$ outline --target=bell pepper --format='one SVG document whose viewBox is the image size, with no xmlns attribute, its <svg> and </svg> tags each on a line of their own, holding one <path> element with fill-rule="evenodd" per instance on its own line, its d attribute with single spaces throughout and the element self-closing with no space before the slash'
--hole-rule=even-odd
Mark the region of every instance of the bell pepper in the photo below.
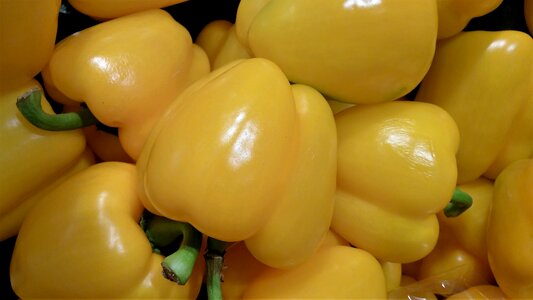
<svg viewBox="0 0 533 300">
<path fill-rule="evenodd" d="M 76 10 L 93 18 L 99 20 L 103 20 L 115 18 L 143 11 L 145 10 L 161 8 L 187 1 L 188 0 L 149 0 L 151 1 L 138 0 L 68 0 L 69 4 L 73 6 Z"/>
<path fill-rule="evenodd" d="M 438 10 L 438 39 L 448 38 L 462 31 L 467 25 L 472 18 L 479 17 L 487 14 L 496 9 L 504 0 L 477 0 L 473 1 L 455 0 L 437 0 Z"/>
<path fill-rule="evenodd" d="M 13 0 L 2 0 L 0 3 L 0 80 L 2 89 L 18 83 L 24 84 L 29 81 L 42 70 L 53 52 L 58 24 L 58 17 L 61 1 L 59 0 L 29 0 L 25 1 Z"/>
<path fill-rule="evenodd" d="M 272 268 L 260 262 L 252 255 L 243 242 L 238 242 L 228 247 L 224 256 L 223 280 L 221 284 L 222 296 L 223 299 L 242 299 L 247 286 L 251 284 L 259 274 L 264 271 Z M 333 231 L 329 230 L 321 244 L 319 249 L 323 249 L 335 246 L 350 246 L 349 243 Z"/>
<path fill-rule="evenodd" d="M 122 298 L 195 298 L 199 293 L 203 274 L 202 269 L 204 263 L 199 259 L 186 262 L 183 258 L 193 253 L 187 248 L 180 248 L 178 261 L 190 269 L 185 270 L 190 276 L 186 284 L 180 285 L 163 277 L 161 273 L 163 256 L 153 252 L 149 239 L 139 224 L 144 209 L 137 196 L 137 177 L 135 165 L 119 162 L 103 162 L 92 166 L 74 175 L 43 196 L 24 221 L 14 247 L 10 270 L 10 277 L 13 289 L 18 296 L 22 298 Z M 201 235 L 194 241 L 185 235 L 188 231 L 184 231 L 182 247 L 201 243 Z"/>
<path fill-rule="evenodd" d="M 248 286 L 244 292 L 243 299 L 259 299 L 263 298 L 274 299 L 286 298 L 297 299 L 311 298 L 338 299 L 356 299 L 360 298 L 373 299 L 386 299 L 387 294 L 385 280 L 380 264 L 373 256 L 364 250 L 346 246 L 331 246 L 319 251 L 309 260 L 300 265 L 285 270 L 271 268 L 260 273 Z"/>
<path fill-rule="evenodd" d="M 188 31 L 163 10 L 153 9 L 118 18 L 92 26 L 68 37 L 58 43 L 43 75 L 46 88 L 64 95 L 55 100 L 61 102 L 64 98 L 79 102 L 85 102 L 90 110 L 101 123 L 111 127 L 117 127 L 120 141 L 125 151 L 132 159 L 136 160 L 148 134 L 156 120 L 160 118 L 172 100 L 192 81 L 209 72 L 209 63 L 207 57 L 201 48 L 193 43 Z M 59 131 L 62 124 L 57 124 Z"/>
<path fill-rule="evenodd" d="M 0 142 L 2 149 L 0 156 L 0 184 L 0 241 L 4 240 L 17 234 L 21 223 L 27 213 L 36 202 L 38 194 L 56 184 L 71 174 L 92 164 L 93 159 L 90 153 L 84 153 L 86 149 L 86 143 L 83 134 L 80 130 L 61 132 L 52 132 L 33 127 L 18 111 L 16 105 L 17 98 L 28 90 L 41 88 L 38 82 L 34 80 L 23 82 L 2 83 L 0 90 Z M 53 114 L 52 108 L 44 97 L 39 96 L 37 99 L 48 113 Z"/>
<path fill-rule="evenodd" d="M 436 213 L 445 208 L 454 194 L 457 174 L 455 155 L 459 142 L 459 134 L 456 124 L 447 112 L 435 105 L 419 102 L 398 100 L 379 104 L 359 105 L 345 109 L 335 115 L 338 138 L 338 157 L 337 190 L 335 196 L 335 205 L 331 228 L 355 246 L 368 251 L 381 260 L 399 263 L 403 263 L 415 261 L 427 255 L 434 247 L 437 241 L 439 227 Z"/>
<path fill-rule="evenodd" d="M 428 73 L 421 84 L 415 100 L 436 104 L 446 110 L 455 120 L 459 128 L 461 141 L 457 155 L 458 173 L 458 184 L 474 180 L 484 174 L 494 161 L 504 145 L 514 122 L 530 97 L 533 59 L 533 40 L 528 34 L 517 31 L 508 30 L 506 31 L 479 31 L 463 32 L 448 39 L 439 41 L 434 60 Z"/>
<path fill-rule="evenodd" d="M 236 35 L 235 25 L 227 20 L 216 20 L 212 21 L 202 28 L 194 42 L 201 47 L 206 53 L 210 61 L 211 69 L 215 69 L 229 62 L 239 59 L 251 58 L 252 54 L 238 39 Z"/>
<path fill-rule="evenodd" d="M 523 298 L 533 298 L 533 261 L 531 257 L 531 246 L 533 242 L 533 183 L 533 159 L 524 159 L 513 162 L 500 173 L 495 182 L 494 187 L 493 205 L 488 223 L 487 236 L 487 246 L 489 263 L 497 283 L 501 290 L 512 299 Z"/>
<path fill-rule="evenodd" d="M 306 84 L 318 90 L 328 97 L 340 101 L 360 104 L 390 101 L 400 98 L 414 89 L 420 82 L 428 70 L 434 54 L 437 31 L 437 2 L 433 0 L 379 1 L 333 1 L 311 0 L 242 0 L 238 7 L 235 24 L 237 35 L 243 44 L 250 48 L 254 56 L 267 58 L 280 66 L 291 82 Z"/>
<path fill-rule="evenodd" d="M 446 217 L 441 211 L 438 215 L 440 230 L 437 246 L 429 254 L 419 261 L 415 275 L 418 281 L 418 287 L 412 286 L 412 290 L 428 291 L 442 295 L 448 296 L 475 285 L 488 284 L 494 283 L 494 279 L 488 262 L 485 232 L 491 207 L 493 191 L 493 182 L 482 177 L 471 182 L 457 186 L 473 198 L 473 204 L 469 209 L 459 216 L 451 218 Z"/>
<path fill-rule="evenodd" d="M 301 263 L 313 255 L 329 228 L 333 209 L 333 196 L 335 189 L 336 159 L 336 135 L 334 119 L 326 100 L 316 90 L 304 85 L 291 85 L 279 67 L 266 59 L 250 58 L 229 63 L 190 86 L 174 101 L 164 117 L 153 129 L 137 163 L 141 199 L 149 211 L 170 219 L 189 223 L 206 235 L 220 241 L 233 242 L 244 240 L 251 253 L 262 263 L 275 267 L 288 267 Z"/>
<path fill-rule="evenodd" d="M 463 291 L 450 296 L 445 299 L 454 300 L 505 300 L 510 298 L 503 293 L 499 287 L 492 285 L 479 285 L 477 286 L 473 286 Z"/>
</svg>

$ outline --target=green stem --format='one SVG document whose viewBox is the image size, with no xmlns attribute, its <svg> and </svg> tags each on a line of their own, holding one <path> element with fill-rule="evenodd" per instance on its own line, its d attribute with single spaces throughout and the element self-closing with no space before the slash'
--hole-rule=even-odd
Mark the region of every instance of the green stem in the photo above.
<svg viewBox="0 0 533 300">
<path fill-rule="evenodd" d="M 472 206 L 473 200 L 471 196 L 458 188 L 456 188 L 450 201 L 444 209 L 444 213 L 446 217 L 456 217 L 460 215 L 465 211 Z"/>
<path fill-rule="evenodd" d="M 164 247 L 169 245 L 181 237 L 181 242 L 177 251 L 165 257 L 162 263 L 164 277 L 181 285 L 186 284 L 194 268 L 195 263 L 199 254 L 202 241 L 202 234 L 190 224 L 171 220 L 160 216 L 154 216 L 146 221 L 145 228 L 145 232 L 149 240 L 155 245 L 159 247 Z"/>
<path fill-rule="evenodd" d="M 222 275 L 222 270 L 224 262 L 224 257 L 226 250 L 229 246 L 233 244 L 232 242 L 226 242 L 222 241 L 209 237 L 208 236 L 207 243 L 207 250 L 204 256 L 206 262 L 207 274 L 207 278 L 206 283 L 208 298 L 210 300 L 222 300 L 222 291 L 221 287 Z"/>
<path fill-rule="evenodd" d="M 83 108 L 77 112 L 72 112 L 56 114 L 49 114 L 43 111 L 41 104 L 41 92 L 36 89 L 32 89 L 18 98 L 16 104 L 19 110 L 26 119 L 35 126 L 42 129 L 52 131 L 63 131 L 76 129 L 96 124 L 99 122 L 89 109 Z"/>
</svg>

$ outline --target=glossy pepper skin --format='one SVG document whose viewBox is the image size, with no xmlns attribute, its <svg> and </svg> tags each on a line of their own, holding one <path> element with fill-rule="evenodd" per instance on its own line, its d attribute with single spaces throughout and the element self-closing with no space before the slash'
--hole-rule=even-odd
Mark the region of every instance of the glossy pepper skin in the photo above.
<svg viewBox="0 0 533 300">
<path fill-rule="evenodd" d="M 206 53 L 209 59 L 211 68 L 212 70 L 232 61 L 240 59 L 246 59 L 252 57 L 251 51 L 237 39 L 235 25 L 227 20 L 214 20 L 206 25 L 199 33 L 195 41 Z"/>
<path fill-rule="evenodd" d="M 415 261 L 427 255 L 433 248 L 437 241 L 439 228 L 436 213 L 443 209 L 451 198 L 456 184 L 457 171 L 455 157 L 459 141 L 459 134 L 455 122 L 444 110 L 433 104 L 400 100 L 390 102 L 368 105 L 360 105 L 345 109 L 335 115 L 338 137 L 338 167 L 334 214 L 331 227 L 353 245 L 370 252 L 381 260 L 402 263 Z"/>
<path fill-rule="evenodd" d="M 24 84 L 40 72 L 47 62 L 53 52 L 58 22 L 58 17 L 61 0 L 30 0 L 26 1 L 12 0 L 2 0 L 0 6 L 0 87 L 4 88 L 16 82 Z"/>
<path fill-rule="evenodd" d="M 192 43 L 191 37 L 188 31 L 167 13 L 159 9 L 152 9 L 110 20 L 88 28 L 64 39 L 58 43 L 43 75 L 46 88 L 62 95 L 57 101 L 69 99 L 79 102 L 85 102 L 97 119 L 105 125 L 119 128 L 119 138 L 124 149 L 133 160 L 137 159 L 147 136 L 153 125 L 173 99 L 188 85 L 197 78 L 209 72 L 209 62 L 203 50 Z"/>
<path fill-rule="evenodd" d="M 495 181 L 493 203 L 487 231 L 487 245 L 489 262 L 498 285 L 504 293 L 513 299 L 520 298 L 533 298 L 533 260 L 531 260 L 531 247 L 533 243 L 533 159 L 522 159 L 514 162 L 502 171 Z"/>
<path fill-rule="evenodd" d="M 264 271 L 256 277 L 244 292 L 243 299 L 257 299 L 261 298 L 276 299 L 284 298 L 299 299 L 309 298 L 318 299 L 355 299 L 359 298 L 376 299 L 386 299 L 386 289 L 385 278 L 379 262 L 370 254 L 363 250 L 347 246 L 332 246 L 320 250 L 309 260 L 298 266 L 284 270 L 272 268 Z"/>
<path fill-rule="evenodd" d="M 472 18 L 479 17 L 489 13 L 497 8 L 504 0 L 476 0 L 472 1 L 456 0 L 437 0 L 438 10 L 438 39 L 448 38 L 462 31 L 467 25 Z"/>
<path fill-rule="evenodd" d="M 10 268 L 10 276 L 13 289 L 20 298 L 56 298 L 60 297 L 75 298 L 87 297 L 92 298 L 195 298 L 200 288 L 202 277 L 201 260 L 197 261 L 197 267 L 186 285 L 181 286 L 164 278 L 161 274 L 162 255 L 153 253 L 149 241 L 138 223 L 144 209 L 136 194 L 136 171 L 134 165 L 120 162 L 107 162 L 97 164 L 73 176 L 45 195 L 26 218 L 16 241 Z"/>
<path fill-rule="evenodd" d="M 36 128 L 28 122 L 18 111 L 16 105 L 17 98 L 31 89 L 42 89 L 39 83 L 33 79 L 45 65 L 50 57 L 54 47 L 60 1 L 13 1 L 0 1 L 0 144 L 2 148 L 0 156 L 0 234 L 0 241 L 16 235 L 26 214 L 36 202 L 37 195 L 74 172 L 88 166 L 91 162 L 90 153 L 83 154 L 86 148 L 84 136 L 80 130 L 65 132 L 50 132 Z M 52 114 L 52 109 L 46 99 L 42 96 L 41 101 L 45 111 Z"/>
<path fill-rule="evenodd" d="M 69 0 L 68 2 L 77 10 L 84 14 L 96 19 L 110 19 L 119 17 L 134 13 L 140 12 L 145 10 L 161 8 L 187 1 L 188 0 L 153 0 L 149 1 L 139 0 Z"/>
<path fill-rule="evenodd" d="M 456 120 L 461 136 L 461 143 L 457 154 L 458 174 L 458 183 L 463 183 L 476 179 L 486 172 L 504 146 L 513 124 L 519 113 L 530 98 L 533 57 L 533 40 L 528 34 L 516 31 L 473 31 L 461 33 L 438 43 L 434 61 L 417 94 L 415 100 L 436 104 L 446 110 Z"/>
<path fill-rule="evenodd" d="M 170 219 L 188 222 L 204 234 L 219 240 L 231 242 L 245 240 L 248 247 L 257 259 L 270 266 L 286 267 L 300 263 L 312 255 L 328 230 L 333 210 L 333 194 L 335 190 L 336 155 L 336 131 L 332 113 L 326 101 L 316 90 L 304 85 L 291 85 L 280 69 L 270 61 L 260 58 L 250 58 L 227 64 L 192 85 L 178 97 L 152 132 L 137 164 L 143 203 L 152 212 Z"/>
<path fill-rule="evenodd" d="M 250 48 L 254 56 L 267 58 L 278 64 L 292 82 L 310 85 L 329 97 L 340 101 L 360 104 L 390 101 L 400 98 L 415 88 L 426 74 L 434 54 L 437 31 L 437 4 L 435 0 L 380 1 L 308 0 L 242 0 L 238 7 L 235 25 L 239 39 Z"/>
</svg>

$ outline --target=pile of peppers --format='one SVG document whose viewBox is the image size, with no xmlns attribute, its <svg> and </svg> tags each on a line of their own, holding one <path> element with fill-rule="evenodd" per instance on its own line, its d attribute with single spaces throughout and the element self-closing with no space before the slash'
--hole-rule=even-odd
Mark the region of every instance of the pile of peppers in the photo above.
<svg viewBox="0 0 533 300">
<path fill-rule="evenodd" d="M 0 2 L 0 238 L 2 285 L 11 291 L 7 299 L 56 298 L 309 299 L 533 299 L 533 0 L 245 0 L 219 1 L 197 0 L 4 0 Z"/>
</svg>

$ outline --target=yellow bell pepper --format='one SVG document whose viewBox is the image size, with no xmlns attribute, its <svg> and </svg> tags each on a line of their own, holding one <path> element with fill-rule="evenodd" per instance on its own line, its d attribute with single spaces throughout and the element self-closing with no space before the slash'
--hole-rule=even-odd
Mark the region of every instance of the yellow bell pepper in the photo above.
<svg viewBox="0 0 533 300">
<path fill-rule="evenodd" d="M 187 1 L 188 0 L 152 0 L 148 1 L 142 0 L 69 0 L 68 2 L 77 10 L 84 14 L 99 20 L 116 18 L 130 14 L 140 12 L 145 10 L 161 8 Z"/>
<path fill-rule="evenodd" d="M 2 84 L 0 88 L 0 143 L 2 150 L 0 156 L 0 183 L 0 241 L 16 235 L 21 224 L 26 214 L 36 202 L 38 194 L 56 184 L 71 174 L 92 164 L 93 159 L 91 153 L 85 153 L 86 143 L 83 133 L 79 130 L 64 132 L 52 132 L 33 127 L 18 111 L 16 105 L 17 98 L 28 90 L 41 88 L 38 82 L 34 80 L 29 80 L 24 83 L 16 83 Z M 37 99 L 47 112 L 53 114 L 52 108 L 44 97 L 38 97 Z"/>
<path fill-rule="evenodd" d="M 248 248 L 259 261 L 273 267 L 288 267 L 301 263 L 313 255 L 329 228 L 333 209 L 333 196 L 335 189 L 336 159 L 336 135 L 334 119 L 326 100 L 316 90 L 304 85 L 291 85 L 280 69 L 270 61 L 260 58 L 250 58 L 229 63 L 189 87 L 175 100 L 162 120 L 154 127 L 137 163 L 142 201 L 151 212 L 174 220 L 188 222 L 208 236 L 226 242 L 245 241 Z"/>
<path fill-rule="evenodd" d="M 506 300 L 510 298 L 503 293 L 499 287 L 492 285 L 480 285 L 476 286 L 473 286 L 463 291 L 446 298 L 450 300 Z"/>
<path fill-rule="evenodd" d="M 406 95 L 418 85 L 428 70 L 434 54 L 437 31 L 437 4 L 435 0 L 374 1 L 316 0 L 242 0 L 238 7 L 235 24 L 237 35 L 243 44 L 250 48 L 254 56 L 267 58 L 279 65 L 291 82 L 308 84 L 328 96 L 339 101 L 361 104 L 391 101 Z"/>
<path fill-rule="evenodd" d="M 0 86 L 4 89 L 11 85 L 16 85 L 17 82 L 24 84 L 29 81 L 42 70 L 52 54 L 54 47 L 58 23 L 58 17 L 61 1 L 59 0 L 2 0 L 0 3 Z"/>
<path fill-rule="evenodd" d="M 363 250 L 347 246 L 331 246 L 319 251 L 309 260 L 302 264 L 289 269 L 268 269 L 260 273 L 248 286 L 244 292 L 243 299 L 259 299 L 263 298 L 274 299 L 288 298 L 295 299 L 311 298 L 316 299 L 356 299 L 360 298 L 371 299 L 386 299 L 387 294 L 384 274 L 379 262 L 370 254 Z"/>
<path fill-rule="evenodd" d="M 493 191 L 493 182 L 487 179 L 480 178 L 470 182 L 457 186 L 473 198 L 473 205 L 465 212 L 459 216 L 451 218 L 446 217 L 442 212 L 438 214 L 440 229 L 439 237 L 436 248 L 419 262 L 416 273 L 416 277 L 419 281 L 419 290 L 424 290 L 448 296 L 466 288 L 477 285 L 494 283 L 494 279 L 488 263 L 486 241 L 486 229 L 491 207 Z"/>
<path fill-rule="evenodd" d="M 209 59 L 212 70 L 232 61 L 239 59 L 251 58 L 252 55 L 249 49 L 242 44 L 238 39 L 236 34 L 235 25 L 227 20 L 214 20 L 207 24 L 199 33 L 195 41 L 206 53 Z"/>
<path fill-rule="evenodd" d="M 448 113 L 436 105 L 418 102 L 400 100 L 396 101 L 367 105 L 359 105 L 343 110 L 335 115 L 338 138 L 338 167 L 334 214 L 331 227 L 353 245 L 370 252 L 381 260 L 400 263 L 412 262 L 426 256 L 434 247 L 437 241 L 439 228 L 436 213 L 445 208 L 454 193 L 457 174 L 455 155 L 459 142 L 459 133 L 455 123 Z"/>
<path fill-rule="evenodd" d="M 139 224 L 144 209 L 137 196 L 137 173 L 134 165 L 120 162 L 104 162 L 92 166 L 74 175 L 43 196 L 25 220 L 16 241 L 10 268 L 10 277 L 13 289 L 20 298 L 153 298 L 181 298 L 194 299 L 198 294 L 201 286 L 203 261 L 197 260 L 190 264 L 192 274 L 185 285 L 179 285 L 161 276 L 162 255 L 154 253 L 149 240 Z M 201 234 L 197 241 L 201 242 Z"/>
<path fill-rule="evenodd" d="M 88 28 L 66 38 L 59 42 L 43 74 L 45 87 L 59 92 L 67 98 L 80 102 L 85 102 L 96 118 L 105 125 L 119 128 L 119 138 L 124 149 L 132 159 L 136 160 L 148 134 L 155 122 L 159 119 L 173 99 L 192 81 L 209 72 L 208 58 L 200 47 L 194 44 L 188 31 L 163 10 L 153 9 L 110 20 Z"/>
<path fill-rule="evenodd" d="M 521 159 L 533 158 L 533 126 L 530 124 L 533 124 L 533 72 L 531 72 L 531 80 L 529 97 L 524 105 L 514 120 L 503 147 L 498 154 L 492 163 L 483 175 L 488 178 L 495 179 L 500 172 L 508 165 L 514 161 Z"/>
<path fill-rule="evenodd" d="M 467 25 L 472 18 L 479 17 L 489 13 L 497 8 L 504 0 L 476 0 L 472 1 L 456 0 L 437 0 L 438 10 L 438 39 L 448 38 L 462 31 Z"/>
<path fill-rule="evenodd" d="M 461 137 L 461 141 L 457 155 L 458 173 L 458 183 L 463 183 L 476 179 L 486 172 L 501 150 L 511 130 L 514 121 L 531 96 L 531 84 L 533 60 L 533 40 L 527 33 L 510 31 L 478 31 L 464 32 L 447 39 L 439 41 L 433 63 L 427 75 L 421 84 L 415 100 L 433 103 L 448 111 L 458 125 Z"/>
<path fill-rule="evenodd" d="M 264 271 L 272 268 L 258 261 L 249 251 L 243 242 L 239 242 L 228 247 L 224 257 L 223 280 L 221 284 L 222 294 L 223 299 L 242 299 L 245 290 L 255 279 L 258 275 Z M 350 246 L 349 243 L 333 231 L 329 230 L 321 244 L 319 249 L 324 249 L 335 246 Z"/>
<path fill-rule="evenodd" d="M 533 159 L 522 159 L 514 162 L 503 170 L 495 181 L 494 189 L 493 204 L 488 224 L 487 239 L 488 259 L 496 281 L 501 290 L 512 299 L 523 298 L 533 298 L 533 260 L 531 259 L 533 239 Z"/>
<path fill-rule="evenodd" d="M 83 128 L 83 132 L 86 138 L 88 146 L 95 154 L 99 161 L 116 161 L 132 163 L 133 161 L 129 155 L 125 151 L 120 143 L 120 141 L 117 136 L 111 133 L 103 131 L 98 129 L 96 125 L 94 125 Z"/>
</svg>

